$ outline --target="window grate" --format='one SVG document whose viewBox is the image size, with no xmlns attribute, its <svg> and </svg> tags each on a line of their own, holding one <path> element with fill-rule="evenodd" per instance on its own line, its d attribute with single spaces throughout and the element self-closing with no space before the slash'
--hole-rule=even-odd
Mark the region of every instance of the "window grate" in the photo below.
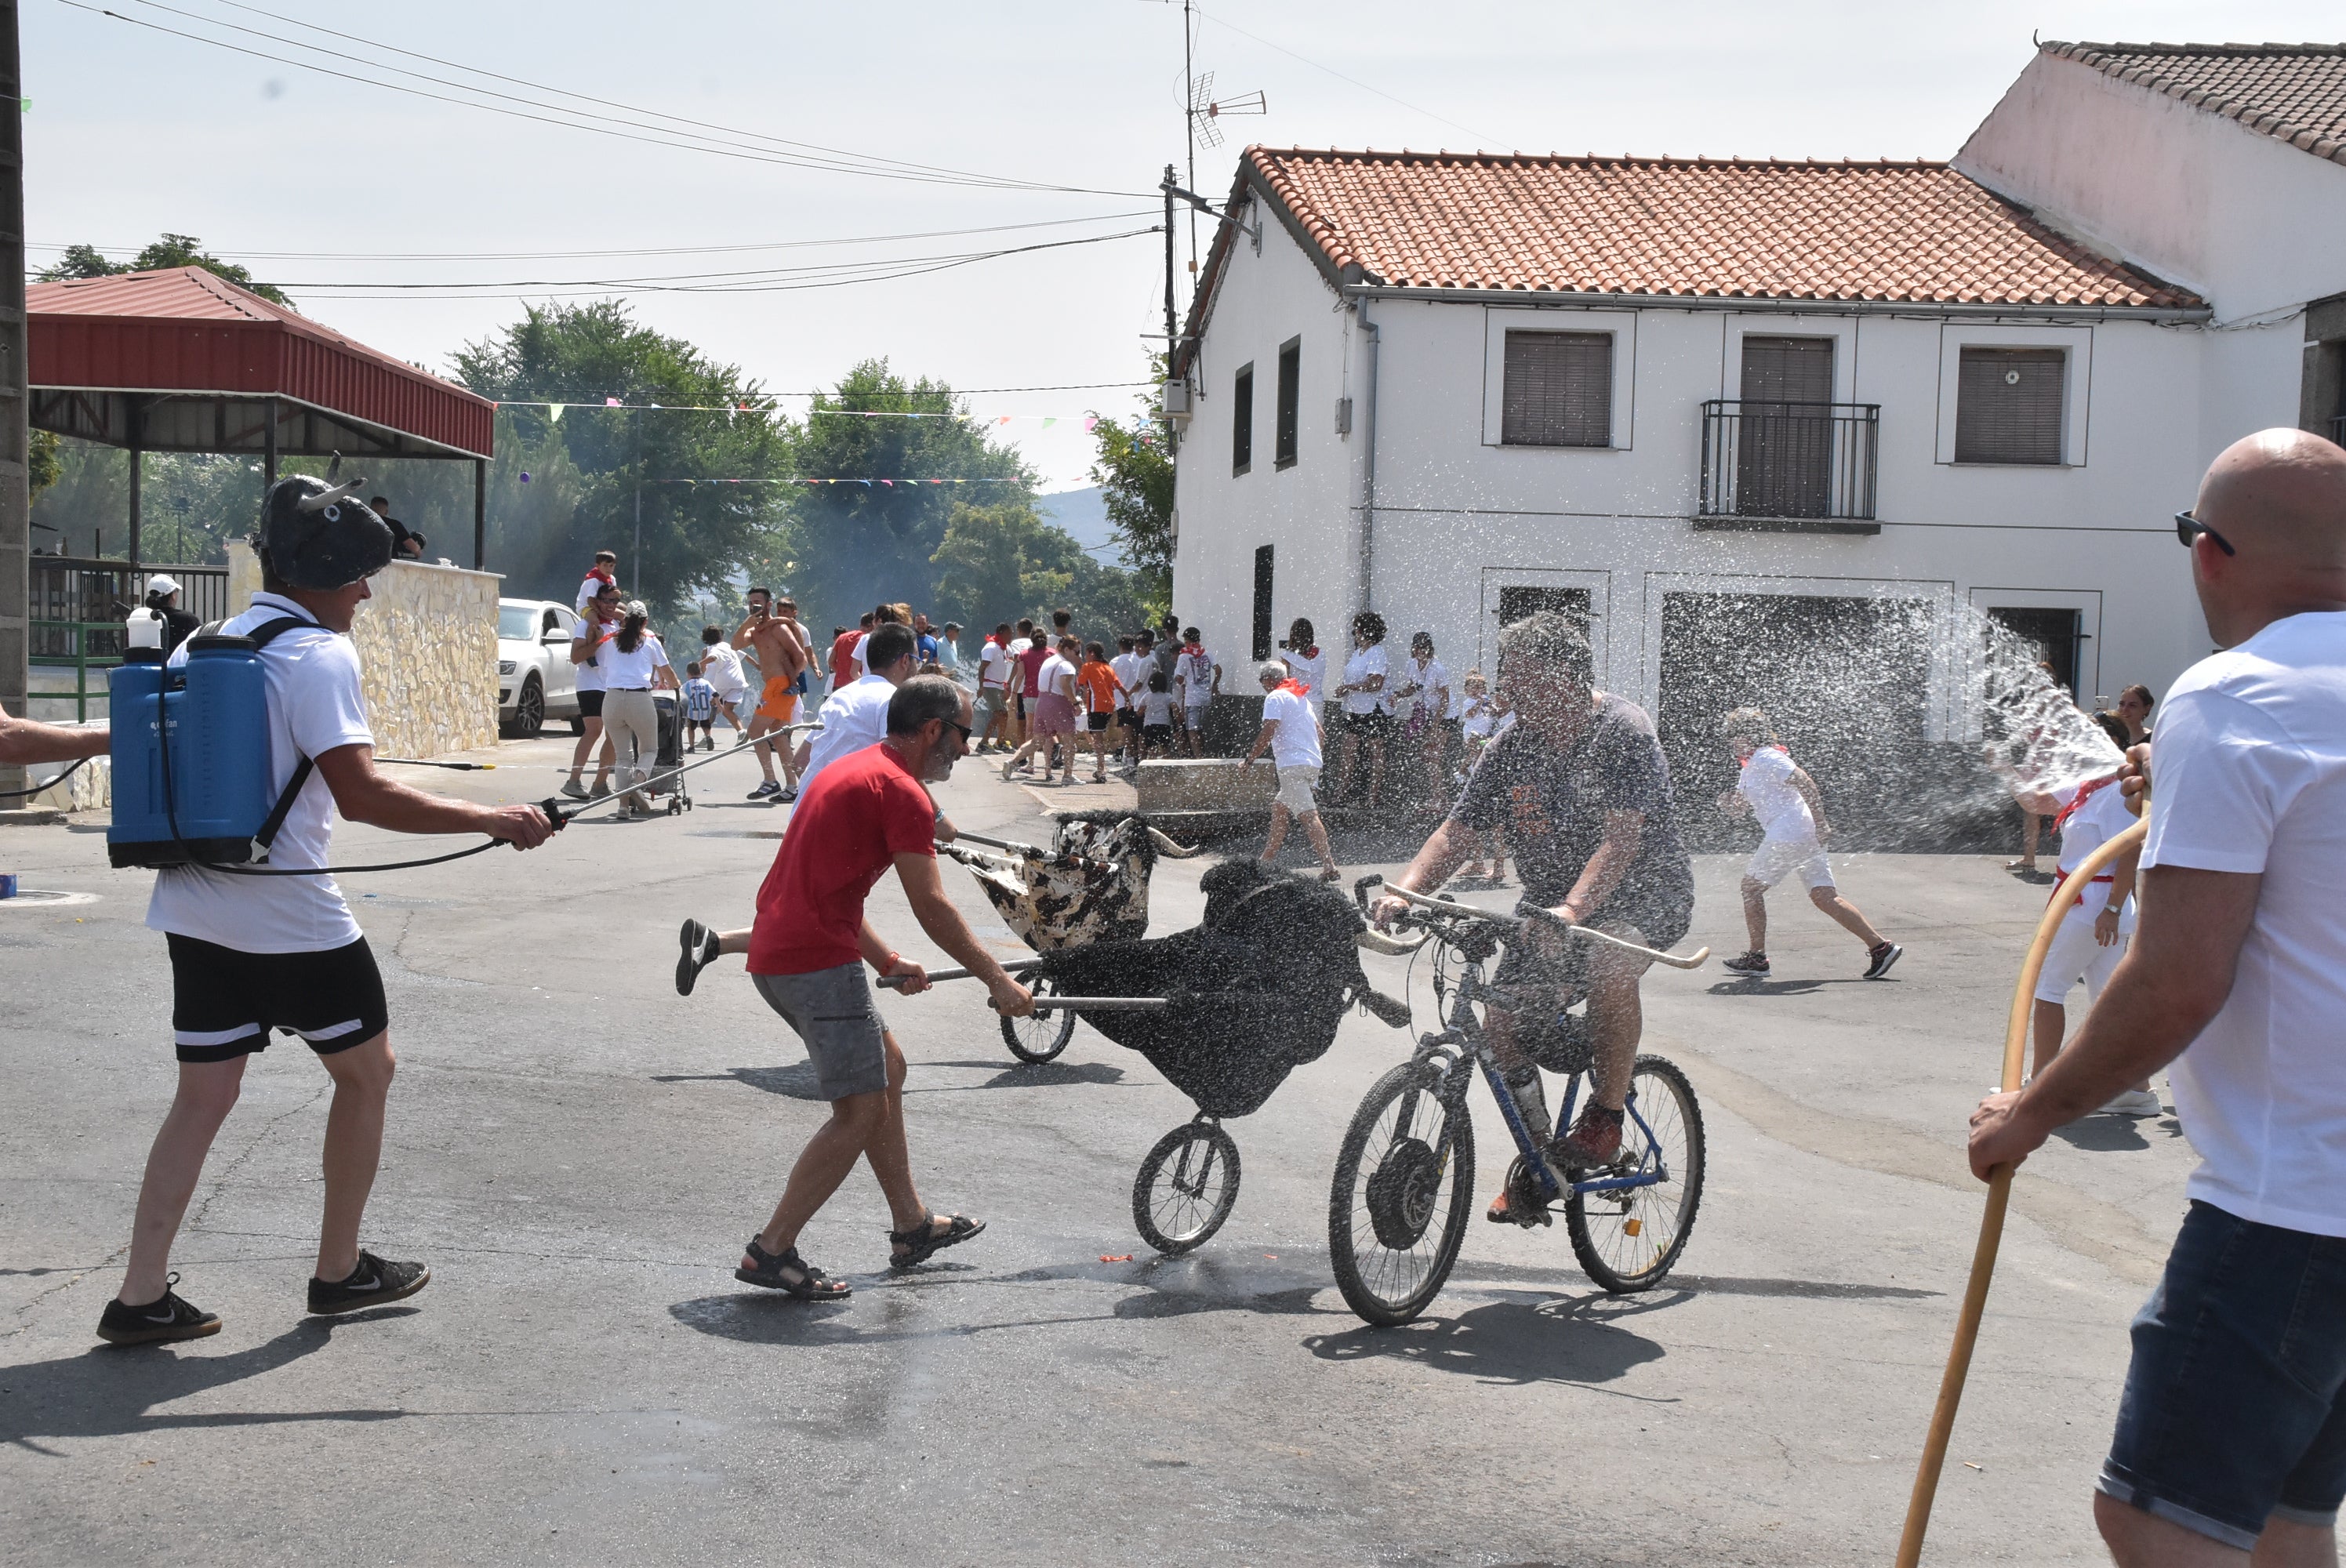
<svg viewBox="0 0 2346 1568">
<path fill-rule="evenodd" d="M 1504 336 L 1501 439 L 1502 444 L 1600 448 L 1611 446 L 1614 335 L 1610 333 L 1509 331 Z"/>
</svg>

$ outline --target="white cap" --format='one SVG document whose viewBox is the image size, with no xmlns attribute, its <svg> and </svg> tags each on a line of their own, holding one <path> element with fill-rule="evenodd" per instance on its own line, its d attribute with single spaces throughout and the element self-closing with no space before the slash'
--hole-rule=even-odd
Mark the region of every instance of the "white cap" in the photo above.
<svg viewBox="0 0 2346 1568">
<path fill-rule="evenodd" d="M 148 578 L 147 592 L 149 596 L 158 593 L 172 594 L 180 593 L 182 585 L 168 575 L 158 573 Z"/>
</svg>

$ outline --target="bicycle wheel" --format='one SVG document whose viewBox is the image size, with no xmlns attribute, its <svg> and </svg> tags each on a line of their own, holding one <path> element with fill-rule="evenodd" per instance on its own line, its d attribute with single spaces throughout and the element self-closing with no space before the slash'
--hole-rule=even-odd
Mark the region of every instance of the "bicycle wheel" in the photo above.
<svg viewBox="0 0 2346 1568">
<path fill-rule="evenodd" d="M 1336 1166 L 1330 1203 L 1330 1247 L 1336 1281 L 1348 1305 L 1369 1324 L 1384 1326 L 1404 1323 L 1417 1316 L 1440 1290 L 1458 1255 L 1473 1199 L 1474 1145 L 1463 1076 L 1446 1090 L 1433 1063 L 1410 1062 L 1392 1069 L 1371 1088 L 1346 1130 Z"/>
<path fill-rule="evenodd" d="M 1138 1170 L 1133 1191 L 1133 1217 L 1139 1235 L 1155 1249 L 1168 1256 L 1185 1253 L 1209 1239 L 1226 1221 L 1235 1203 L 1240 1178 L 1240 1161 L 1235 1143 L 1218 1123 L 1200 1118 L 1168 1133 L 1152 1149 Z"/>
<path fill-rule="evenodd" d="M 1575 1255 L 1591 1280 L 1610 1293 L 1632 1293 L 1658 1285 L 1675 1264 L 1694 1226 L 1705 1175 L 1704 1129 L 1698 1104 L 1688 1079 L 1676 1065 L 1659 1056 L 1639 1055 L 1634 1064 L 1629 1103 L 1651 1130 L 1650 1138 L 1633 1117 L 1626 1125 L 1622 1153 L 1627 1175 L 1653 1169 L 1658 1162 L 1669 1178 L 1655 1185 L 1615 1191 L 1569 1194 L 1566 1224 Z"/>
<path fill-rule="evenodd" d="M 1060 1012 L 1000 1018 L 998 1022 L 1005 1044 L 1013 1054 L 1023 1061 L 1033 1064 L 1047 1063 L 1062 1054 L 1071 1040 L 1077 1018 L 1074 1012 Z M 1038 983 L 1032 988 L 1038 999 L 1049 993 L 1048 983 Z"/>
</svg>

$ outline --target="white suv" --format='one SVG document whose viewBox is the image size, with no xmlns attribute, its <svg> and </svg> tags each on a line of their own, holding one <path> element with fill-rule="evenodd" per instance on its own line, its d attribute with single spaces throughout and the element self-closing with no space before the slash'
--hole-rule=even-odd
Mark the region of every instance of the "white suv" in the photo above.
<svg viewBox="0 0 2346 1568">
<path fill-rule="evenodd" d="M 568 656 L 577 618 L 569 607 L 556 602 L 500 598 L 498 636 L 499 717 L 505 735 L 523 738 L 536 738 L 547 718 L 569 719 L 574 733 L 583 732 L 576 695 L 576 668 Z"/>
</svg>

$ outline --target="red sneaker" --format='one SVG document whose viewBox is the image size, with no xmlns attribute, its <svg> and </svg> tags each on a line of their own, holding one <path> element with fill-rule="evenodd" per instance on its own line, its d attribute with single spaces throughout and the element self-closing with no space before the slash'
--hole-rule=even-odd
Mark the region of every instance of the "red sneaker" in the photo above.
<svg viewBox="0 0 2346 1568">
<path fill-rule="evenodd" d="M 1592 1105 L 1584 1109 L 1568 1134 L 1551 1142 L 1548 1153 L 1553 1163 L 1567 1169 L 1592 1169 L 1610 1165 L 1619 1157 L 1625 1115 Z"/>
</svg>

